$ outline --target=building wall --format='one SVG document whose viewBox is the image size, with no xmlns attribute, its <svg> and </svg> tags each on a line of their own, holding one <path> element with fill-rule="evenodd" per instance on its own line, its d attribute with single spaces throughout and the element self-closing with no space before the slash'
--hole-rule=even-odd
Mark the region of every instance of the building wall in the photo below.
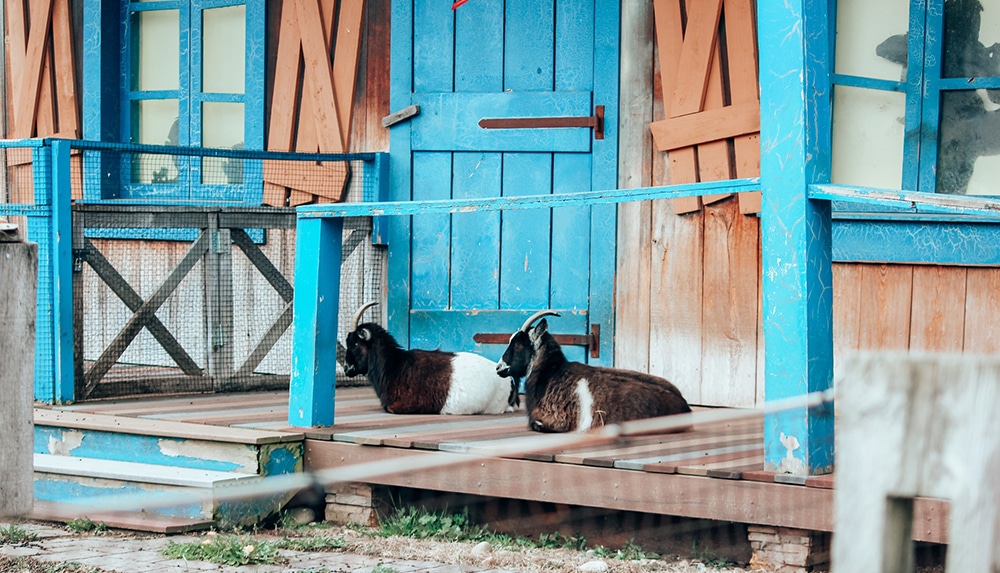
<svg viewBox="0 0 1000 573">
<path fill-rule="evenodd" d="M 763 405 L 764 391 L 761 285 L 760 223 L 755 215 L 741 215 L 734 196 L 690 214 L 676 215 L 669 200 L 621 204 L 618 213 L 618 252 L 616 288 L 615 365 L 661 375 L 675 383 L 692 403 L 711 406 L 754 407 Z M 1000 327 L 989 317 L 996 316 L 1000 268 L 839 262 L 834 265 L 834 359 L 856 350 L 898 349 L 990 353 L 1000 351 Z M 623 2 L 620 188 L 669 185 L 669 155 L 654 150 L 648 124 L 663 117 L 659 68 L 650 3 Z"/>
</svg>

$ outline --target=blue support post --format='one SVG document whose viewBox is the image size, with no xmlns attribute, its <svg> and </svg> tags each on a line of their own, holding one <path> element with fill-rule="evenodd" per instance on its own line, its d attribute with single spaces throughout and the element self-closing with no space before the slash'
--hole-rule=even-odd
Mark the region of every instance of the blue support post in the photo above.
<svg viewBox="0 0 1000 573">
<path fill-rule="evenodd" d="M 758 3 L 758 32 L 760 41 L 762 232 L 765 369 L 765 394 L 767 402 L 831 388 L 833 376 L 831 233 L 830 202 L 807 199 L 807 185 L 828 181 L 830 116 L 829 51 L 827 3 L 804 0 Z M 834 451 L 832 406 L 827 405 L 812 409 L 801 407 L 765 415 L 765 470 L 810 475 L 832 472 Z"/>
<path fill-rule="evenodd" d="M 54 403 L 69 403 L 75 400 L 74 370 L 73 267 L 72 242 L 71 187 L 70 141 L 53 140 L 51 144 L 52 192 L 52 216 L 51 237 L 53 248 L 51 262 L 53 306 L 54 346 Z"/>
<path fill-rule="evenodd" d="M 343 220 L 339 218 L 301 218 L 297 219 L 293 315 L 294 335 L 288 421 L 289 425 L 300 427 L 321 427 L 333 425 L 336 378 L 337 323 L 339 304 L 341 249 Z"/>
</svg>

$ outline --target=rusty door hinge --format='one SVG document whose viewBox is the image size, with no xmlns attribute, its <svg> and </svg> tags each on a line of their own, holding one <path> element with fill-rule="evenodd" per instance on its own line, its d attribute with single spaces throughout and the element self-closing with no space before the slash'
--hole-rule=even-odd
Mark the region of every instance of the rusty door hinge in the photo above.
<svg viewBox="0 0 1000 573">
<path fill-rule="evenodd" d="M 482 118 L 477 125 L 485 129 L 524 129 L 547 128 L 583 127 L 589 127 L 593 129 L 594 139 L 604 139 L 604 117 L 605 109 L 603 105 L 596 105 L 594 114 L 590 116 L 544 117 L 491 118 Z"/>
</svg>

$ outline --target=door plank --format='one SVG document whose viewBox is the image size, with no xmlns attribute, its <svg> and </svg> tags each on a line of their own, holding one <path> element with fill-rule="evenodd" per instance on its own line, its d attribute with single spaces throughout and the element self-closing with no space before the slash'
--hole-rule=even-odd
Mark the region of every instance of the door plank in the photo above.
<svg viewBox="0 0 1000 573">
<path fill-rule="evenodd" d="M 35 111 L 39 100 L 44 55 L 50 29 L 52 0 L 39 0 L 30 4 L 30 30 L 27 30 L 27 42 L 20 48 L 24 53 L 22 69 L 12 71 L 12 77 L 19 79 L 14 84 L 14 114 L 11 138 L 25 138 L 34 136 Z M 18 0 L 8 1 L 8 8 L 17 3 Z M 23 20 L 23 9 L 14 9 L 21 15 Z M 20 49 L 16 45 L 12 50 Z M 16 20 L 12 23 L 16 28 Z"/>
<path fill-rule="evenodd" d="M 913 284 L 912 307 L 909 349 L 939 352 L 961 352 L 963 348 L 967 275 L 966 268 L 960 267 L 919 265 L 913 268 Z"/>
<path fill-rule="evenodd" d="M 499 290 L 499 277 L 496 270 L 500 267 L 500 232 L 501 212 L 457 213 L 452 216 L 451 261 L 451 308 L 458 310 L 496 309 Z M 454 189 L 453 194 L 455 198 L 475 198 L 494 197 L 499 193 L 501 173 L 502 155 L 498 153 L 455 153 L 454 158 Z"/>
<path fill-rule="evenodd" d="M 650 128 L 657 148 L 662 151 L 669 151 L 675 149 L 739 136 L 750 137 L 755 133 L 759 134 L 760 126 L 759 103 L 712 107 L 698 113 L 652 122 Z M 757 175 L 745 175 L 751 177 Z"/>
<path fill-rule="evenodd" d="M 411 309 L 436 309 L 449 308 L 450 298 L 450 271 L 451 227 L 450 216 L 445 214 L 426 214 L 412 217 L 412 305 Z M 413 155 L 413 198 L 421 200 L 448 199 L 451 195 L 452 162 L 450 153 L 418 153 Z"/>
<path fill-rule="evenodd" d="M 550 287 L 551 211 L 540 209 L 521 211 L 512 211 L 501 214 L 501 233 L 500 309 L 544 309 L 549 307 L 548 295 Z M 512 194 L 525 196 L 550 194 L 552 184 L 552 159 L 550 154 L 506 153 L 503 162 L 503 186 L 505 195 Z"/>
<path fill-rule="evenodd" d="M 554 3 L 531 0 L 506 0 L 506 35 L 517 40 L 505 42 L 504 89 L 516 91 L 539 90 L 552 90 L 555 73 L 555 22 Z"/>
</svg>

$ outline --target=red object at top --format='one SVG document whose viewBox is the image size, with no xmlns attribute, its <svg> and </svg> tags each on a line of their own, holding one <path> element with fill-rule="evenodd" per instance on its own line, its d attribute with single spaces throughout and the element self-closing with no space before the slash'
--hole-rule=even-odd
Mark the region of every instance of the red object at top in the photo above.
<svg viewBox="0 0 1000 573">
<path fill-rule="evenodd" d="M 469 0 L 455 0 L 452 6 L 452 10 L 454 10 L 467 2 Z"/>
</svg>

